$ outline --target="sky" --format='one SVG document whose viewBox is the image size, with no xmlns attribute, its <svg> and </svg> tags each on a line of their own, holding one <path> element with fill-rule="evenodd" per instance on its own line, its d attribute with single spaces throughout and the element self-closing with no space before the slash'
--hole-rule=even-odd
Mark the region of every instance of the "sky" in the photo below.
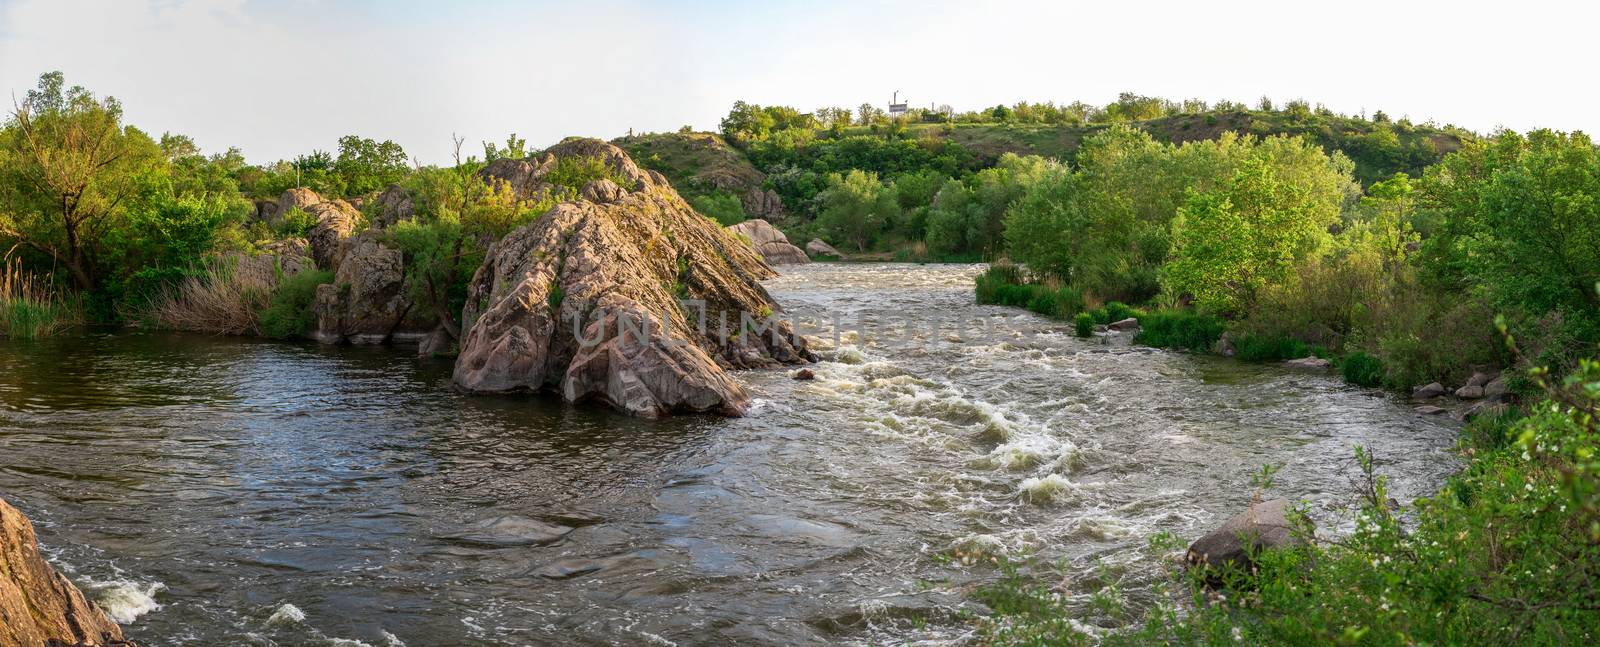
<svg viewBox="0 0 1600 647">
<path fill-rule="evenodd" d="M 612 139 L 629 131 L 712 130 L 735 100 L 802 108 L 886 104 L 895 90 L 913 105 L 950 104 L 960 111 L 1026 100 L 1105 104 L 1124 91 L 1170 98 L 1307 100 L 1346 114 L 1384 112 L 1487 132 L 1498 128 L 1600 131 L 1596 35 L 1600 4 L 1569 2 L 1251 2 L 1020 2 L 993 0 L 892 2 L 594 1 L 559 3 L 470 1 L 397 2 L 314 0 L 0 0 L 0 101 L 18 101 L 45 71 L 62 70 L 68 83 L 121 99 L 129 122 L 151 133 L 186 133 L 208 153 L 238 146 L 251 162 L 264 163 L 335 145 L 346 134 L 394 140 L 424 164 L 450 161 L 453 135 L 466 139 L 465 155 L 515 132 L 537 149 L 574 134 Z"/>
</svg>

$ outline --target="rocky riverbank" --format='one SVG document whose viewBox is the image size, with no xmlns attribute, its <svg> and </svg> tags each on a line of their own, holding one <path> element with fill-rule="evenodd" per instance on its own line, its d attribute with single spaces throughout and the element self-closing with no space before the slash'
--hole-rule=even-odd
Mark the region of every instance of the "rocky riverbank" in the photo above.
<svg viewBox="0 0 1600 647">
<path fill-rule="evenodd" d="M 0 498 L 0 647 L 31 647 L 63 645 L 108 647 L 128 645 L 119 626 L 89 600 L 67 579 L 48 564 L 40 552 L 32 524 L 21 512 Z"/>
</svg>

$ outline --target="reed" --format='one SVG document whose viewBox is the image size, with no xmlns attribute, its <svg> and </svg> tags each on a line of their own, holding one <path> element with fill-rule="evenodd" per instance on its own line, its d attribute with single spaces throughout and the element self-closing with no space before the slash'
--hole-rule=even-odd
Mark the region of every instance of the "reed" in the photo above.
<svg viewBox="0 0 1600 647">
<path fill-rule="evenodd" d="M 260 328 L 259 315 L 268 306 L 278 282 L 278 273 L 245 259 L 235 258 L 208 259 L 203 274 L 189 277 L 158 294 L 139 313 L 131 313 L 131 318 L 148 327 L 164 329 L 234 335 L 256 334 Z"/>
<path fill-rule="evenodd" d="M 31 339 L 51 336 L 82 322 L 82 303 L 77 297 L 60 292 L 48 281 L 22 268 L 20 259 L 12 258 L 0 265 L 0 337 L 19 339 Z"/>
</svg>

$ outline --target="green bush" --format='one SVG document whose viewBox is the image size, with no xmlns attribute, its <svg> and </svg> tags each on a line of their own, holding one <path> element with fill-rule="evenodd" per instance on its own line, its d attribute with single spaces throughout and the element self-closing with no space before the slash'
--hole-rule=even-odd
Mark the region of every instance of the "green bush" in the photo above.
<svg viewBox="0 0 1600 647">
<path fill-rule="evenodd" d="M 1380 386 L 1384 383 L 1385 371 L 1382 360 L 1377 357 L 1363 352 L 1357 351 L 1346 356 L 1341 363 L 1341 371 L 1345 381 L 1355 385 L 1370 387 Z"/>
<path fill-rule="evenodd" d="M 1105 304 L 1104 309 L 1106 316 L 1109 321 L 1107 323 L 1123 320 L 1137 316 L 1135 310 L 1129 306 L 1116 301 L 1112 301 Z"/>
<path fill-rule="evenodd" d="M 334 275 L 328 271 L 306 270 L 281 280 L 272 295 L 268 307 L 261 312 L 259 319 L 259 330 L 264 337 L 285 339 L 303 336 L 309 333 L 315 324 L 315 317 L 311 309 L 318 286 L 332 281 Z"/>
<path fill-rule="evenodd" d="M 278 217 L 272 227 L 273 233 L 278 237 L 305 237 L 315 228 L 318 223 L 317 217 L 299 208 L 295 207 Z"/>
<path fill-rule="evenodd" d="M 1095 324 L 1094 316 L 1088 312 L 1081 312 L 1076 315 L 1074 322 L 1076 335 L 1081 338 L 1087 338 L 1093 335 Z"/>
<path fill-rule="evenodd" d="M 1328 354 L 1326 350 L 1320 347 L 1307 344 L 1297 339 L 1280 336 L 1246 334 L 1241 336 L 1235 341 L 1236 353 L 1235 357 L 1241 360 L 1259 362 L 1295 359 L 1311 356 L 1326 358 Z"/>
<path fill-rule="evenodd" d="M 1212 315 L 1183 310 L 1164 310 L 1139 314 L 1140 331 L 1135 338 L 1134 342 L 1154 347 L 1182 349 L 1198 352 L 1209 352 L 1227 328 L 1223 320 Z"/>
</svg>

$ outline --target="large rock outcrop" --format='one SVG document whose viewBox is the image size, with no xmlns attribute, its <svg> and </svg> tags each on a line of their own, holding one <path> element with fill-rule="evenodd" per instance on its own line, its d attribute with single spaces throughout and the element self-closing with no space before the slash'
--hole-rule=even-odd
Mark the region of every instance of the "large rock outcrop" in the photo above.
<svg viewBox="0 0 1600 647">
<path fill-rule="evenodd" d="M 268 224 L 276 226 L 291 210 L 298 209 L 314 217 L 317 222 L 308 236 L 312 259 L 319 268 L 327 269 L 331 267 L 342 240 L 352 234 L 362 218 L 358 209 L 342 199 L 329 200 L 309 189 L 303 188 L 293 188 L 283 192 Z"/>
<path fill-rule="evenodd" d="M 674 412 L 744 413 L 750 397 L 724 370 L 812 361 L 815 357 L 785 323 L 767 319 L 779 308 L 758 281 L 774 274 L 751 248 L 695 212 L 658 173 L 641 171 L 622 150 L 598 140 L 573 139 L 526 160 L 498 160 L 483 172 L 507 182 L 524 198 L 555 190 L 545 179 L 563 156 L 601 159 L 620 182 L 598 179 L 578 190 L 579 201 L 562 203 L 492 246 L 469 285 L 460 350 L 453 377 L 458 387 L 475 392 L 558 390 L 567 401 L 600 400 L 635 416 L 654 417 Z M 680 299 L 699 300 L 686 307 Z"/>
<path fill-rule="evenodd" d="M 370 224 L 375 228 L 387 228 L 399 222 L 412 219 L 415 215 L 415 207 L 413 198 L 409 191 L 397 184 L 391 184 L 375 198 L 371 211 L 374 215 Z"/>
<path fill-rule="evenodd" d="M 380 344 L 396 340 L 419 340 L 435 325 L 431 314 L 418 311 L 407 290 L 402 251 L 386 243 L 386 235 L 381 230 L 370 230 L 341 241 L 340 248 L 331 262 L 334 272 L 334 282 L 317 286 L 313 310 L 318 325 L 313 337 L 324 343 Z"/>
<path fill-rule="evenodd" d="M 804 251 L 790 243 L 784 234 L 765 220 L 751 219 L 728 227 L 729 231 L 750 240 L 752 246 L 763 258 L 766 262 L 772 265 L 809 263 L 810 260 Z"/>
<path fill-rule="evenodd" d="M 121 629 L 64 577 L 50 566 L 39 552 L 33 527 L 23 514 L 0 498 L 0 645 L 11 646 L 44 647 L 52 644 L 109 646 L 126 644 Z"/>
</svg>

